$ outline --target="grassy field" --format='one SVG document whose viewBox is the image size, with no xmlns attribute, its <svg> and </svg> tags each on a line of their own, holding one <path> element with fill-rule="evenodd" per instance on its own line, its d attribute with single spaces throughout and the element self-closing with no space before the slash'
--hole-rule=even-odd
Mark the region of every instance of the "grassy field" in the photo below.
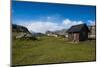
<svg viewBox="0 0 100 67">
<path fill-rule="evenodd" d="M 37 38 L 39 39 L 34 41 L 32 40 L 26 40 L 14 39 L 12 45 L 12 63 L 15 65 L 19 65 L 34 64 L 39 64 L 54 63 L 70 62 L 83 61 L 94 61 L 96 60 L 95 56 L 96 58 L 95 53 L 96 47 L 95 40 L 88 41 L 77 43 L 73 43 L 69 42 L 66 38 L 59 37 L 55 38 L 57 37 L 49 37 L 45 36 L 43 37 Z"/>
</svg>

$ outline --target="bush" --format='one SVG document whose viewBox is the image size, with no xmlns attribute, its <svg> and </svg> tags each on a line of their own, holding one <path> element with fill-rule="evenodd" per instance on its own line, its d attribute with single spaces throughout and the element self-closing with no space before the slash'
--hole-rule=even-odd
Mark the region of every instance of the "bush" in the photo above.
<svg viewBox="0 0 100 67">
<path fill-rule="evenodd" d="M 35 37 L 31 37 L 28 39 L 35 40 L 39 40 Z"/>
</svg>

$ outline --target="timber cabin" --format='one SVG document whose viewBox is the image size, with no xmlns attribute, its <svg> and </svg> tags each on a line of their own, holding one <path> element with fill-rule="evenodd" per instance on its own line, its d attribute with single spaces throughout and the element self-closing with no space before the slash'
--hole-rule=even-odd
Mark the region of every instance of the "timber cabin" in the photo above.
<svg viewBox="0 0 100 67">
<path fill-rule="evenodd" d="M 68 39 L 71 41 L 76 42 L 83 41 L 88 39 L 88 33 L 90 32 L 86 24 L 78 24 L 80 25 L 76 25 L 72 26 L 69 30 L 68 28 L 67 34 L 68 32 Z"/>
</svg>

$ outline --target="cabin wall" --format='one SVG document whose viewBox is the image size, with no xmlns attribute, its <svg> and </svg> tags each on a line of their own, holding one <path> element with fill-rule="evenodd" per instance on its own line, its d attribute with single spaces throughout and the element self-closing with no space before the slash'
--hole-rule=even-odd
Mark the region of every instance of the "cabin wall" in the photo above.
<svg viewBox="0 0 100 67">
<path fill-rule="evenodd" d="M 88 39 L 88 32 L 86 31 L 78 33 L 68 33 L 68 40 L 76 42 L 83 41 Z"/>
<path fill-rule="evenodd" d="M 87 40 L 88 38 L 88 32 L 86 31 L 82 32 L 80 32 L 79 39 L 81 41 Z"/>
<path fill-rule="evenodd" d="M 68 33 L 68 39 L 71 41 L 75 42 L 79 42 L 79 33 Z"/>
<path fill-rule="evenodd" d="M 68 40 L 72 41 L 73 39 L 73 33 L 68 33 Z"/>
</svg>

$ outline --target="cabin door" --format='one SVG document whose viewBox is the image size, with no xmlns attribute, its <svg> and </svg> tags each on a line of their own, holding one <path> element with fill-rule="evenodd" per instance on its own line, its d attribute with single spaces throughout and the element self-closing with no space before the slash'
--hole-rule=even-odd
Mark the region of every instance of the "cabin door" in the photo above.
<svg viewBox="0 0 100 67">
<path fill-rule="evenodd" d="M 79 34 L 78 33 L 74 33 L 74 34 L 73 38 L 74 42 L 78 42 L 79 40 Z"/>
</svg>

